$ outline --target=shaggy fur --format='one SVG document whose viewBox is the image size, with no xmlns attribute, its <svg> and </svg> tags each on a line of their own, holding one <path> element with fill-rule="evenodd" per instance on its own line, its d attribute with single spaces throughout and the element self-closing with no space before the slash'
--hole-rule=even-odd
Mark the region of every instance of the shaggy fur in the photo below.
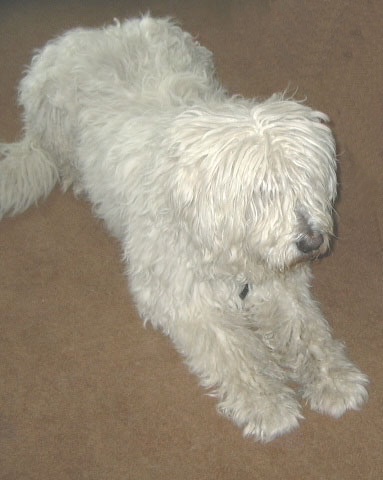
<svg viewBox="0 0 383 480">
<path fill-rule="evenodd" d="M 215 78 L 211 52 L 200 45 L 168 19 L 153 19 L 148 16 L 94 30 L 76 29 L 51 42 L 35 55 L 20 88 L 19 99 L 24 109 L 25 135 L 19 143 L 0 146 L 0 215 L 20 213 L 52 190 L 57 182 L 87 196 L 94 206 L 95 213 L 122 244 L 131 291 L 142 318 L 169 335 L 192 369 L 219 400 L 219 409 L 253 438 L 266 442 L 297 427 L 302 415 L 291 381 L 301 385 L 301 395 L 313 409 L 339 418 L 348 409 L 358 409 L 367 397 L 367 378 L 346 358 L 342 344 L 332 338 L 326 321 L 310 293 L 310 261 L 327 251 L 333 224 L 333 203 L 336 196 L 336 165 L 334 141 L 325 115 L 279 94 L 263 102 L 229 96 Z"/>
</svg>

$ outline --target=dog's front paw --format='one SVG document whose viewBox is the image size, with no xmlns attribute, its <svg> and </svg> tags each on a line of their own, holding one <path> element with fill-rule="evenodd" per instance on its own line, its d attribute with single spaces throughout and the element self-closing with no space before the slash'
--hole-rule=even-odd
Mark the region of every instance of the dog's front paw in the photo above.
<svg viewBox="0 0 383 480">
<path fill-rule="evenodd" d="M 300 405 L 295 401 L 294 403 L 279 405 L 268 405 L 260 411 L 256 412 L 251 420 L 245 427 L 243 431 L 245 436 L 253 437 L 254 439 L 265 443 L 274 440 L 275 438 L 290 432 L 299 426 L 299 420 L 304 418 L 303 417 L 300 412 Z"/>
<path fill-rule="evenodd" d="M 293 430 L 299 426 L 299 420 L 303 418 L 300 412 L 300 405 L 294 398 L 292 394 L 283 393 L 273 395 L 257 396 L 251 404 L 241 404 L 241 400 L 236 402 L 235 406 L 228 406 L 226 401 L 220 404 L 219 409 L 222 413 L 230 418 L 239 426 L 243 428 L 244 435 L 265 443 Z"/>
<path fill-rule="evenodd" d="M 316 411 L 330 415 L 337 418 L 344 414 L 348 410 L 358 410 L 368 398 L 368 393 L 366 388 L 369 382 L 367 376 L 362 373 L 353 365 L 349 365 L 341 368 L 332 368 L 328 370 L 327 374 L 320 377 L 317 382 L 306 386 L 303 394 L 303 398 L 309 401 L 311 408 Z"/>
</svg>

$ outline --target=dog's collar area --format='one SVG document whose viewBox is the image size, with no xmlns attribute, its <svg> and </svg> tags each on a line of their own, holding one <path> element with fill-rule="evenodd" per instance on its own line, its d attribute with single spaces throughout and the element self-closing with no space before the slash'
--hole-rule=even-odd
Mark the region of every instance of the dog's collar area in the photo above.
<svg viewBox="0 0 383 480">
<path fill-rule="evenodd" d="M 246 284 L 240 293 L 239 296 L 242 299 L 240 300 L 244 300 L 248 294 L 249 290 L 249 286 L 250 285 Z"/>
</svg>

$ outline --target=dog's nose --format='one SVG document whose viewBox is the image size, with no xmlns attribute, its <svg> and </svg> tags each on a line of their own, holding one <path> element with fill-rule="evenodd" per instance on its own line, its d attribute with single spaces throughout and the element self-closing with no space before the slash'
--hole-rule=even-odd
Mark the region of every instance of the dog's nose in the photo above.
<svg viewBox="0 0 383 480">
<path fill-rule="evenodd" d="M 301 252 L 306 254 L 318 250 L 323 243 L 324 242 L 324 238 L 322 234 L 318 232 L 311 232 L 304 235 L 301 239 L 296 242 L 297 247 Z"/>
</svg>

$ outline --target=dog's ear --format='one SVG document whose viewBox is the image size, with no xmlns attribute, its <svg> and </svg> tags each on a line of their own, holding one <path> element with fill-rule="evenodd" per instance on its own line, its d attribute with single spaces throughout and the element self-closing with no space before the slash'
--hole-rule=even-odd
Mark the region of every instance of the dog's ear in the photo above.
<svg viewBox="0 0 383 480">
<path fill-rule="evenodd" d="M 190 236 L 207 255 L 218 256 L 224 254 L 235 258 L 246 236 L 248 211 L 253 197 L 255 172 L 257 167 L 254 157 L 257 150 L 254 138 L 254 129 L 251 133 L 244 119 L 242 123 L 237 115 L 219 114 L 193 109 L 177 118 L 170 133 L 169 158 L 171 169 L 167 177 L 167 181 L 172 209 L 188 231 Z"/>
</svg>

